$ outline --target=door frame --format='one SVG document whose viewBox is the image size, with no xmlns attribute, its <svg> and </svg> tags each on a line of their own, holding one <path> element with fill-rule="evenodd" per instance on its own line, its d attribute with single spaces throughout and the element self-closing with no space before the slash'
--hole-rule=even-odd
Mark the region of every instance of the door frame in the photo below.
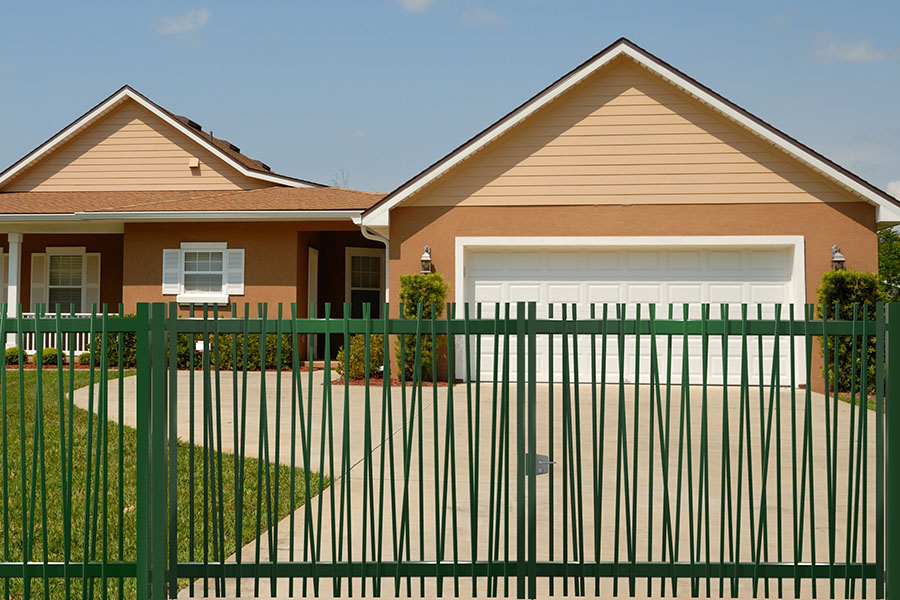
<svg viewBox="0 0 900 600">
<path fill-rule="evenodd" d="M 308 265 L 307 288 L 307 309 L 311 303 L 315 303 L 318 307 L 318 290 L 319 268 L 319 250 L 310 246 L 308 249 Z M 313 335 L 312 338 L 312 356 L 308 359 L 311 360 L 318 357 L 318 336 Z M 317 313 L 316 317 L 321 317 Z"/>
</svg>

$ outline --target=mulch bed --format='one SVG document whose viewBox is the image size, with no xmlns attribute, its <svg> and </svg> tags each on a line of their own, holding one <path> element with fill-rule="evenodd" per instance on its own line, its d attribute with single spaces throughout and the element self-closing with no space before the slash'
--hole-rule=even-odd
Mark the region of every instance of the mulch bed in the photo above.
<svg viewBox="0 0 900 600">
<path fill-rule="evenodd" d="M 366 385 L 366 378 L 357 378 L 355 379 L 350 379 L 349 385 L 354 386 L 362 386 Z M 379 387 L 383 386 L 384 380 L 381 378 L 369 378 L 369 385 Z M 342 378 L 332 379 L 332 385 L 344 385 L 344 379 Z M 390 385 L 400 387 L 402 382 L 398 379 L 392 379 Z M 448 382 L 446 381 L 437 381 L 437 387 L 448 387 Z M 432 382 L 428 381 L 422 381 L 422 387 L 432 387 Z M 405 383 L 407 387 L 413 386 L 413 382 L 407 380 Z"/>
</svg>

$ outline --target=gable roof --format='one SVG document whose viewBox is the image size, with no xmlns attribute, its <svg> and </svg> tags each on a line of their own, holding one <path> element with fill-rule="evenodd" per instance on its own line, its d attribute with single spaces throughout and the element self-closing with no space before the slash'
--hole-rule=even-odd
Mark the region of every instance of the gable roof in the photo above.
<svg viewBox="0 0 900 600">
<path fill-rule="evenodd" d="M 620 57 L 628 58 L 690 95 L 840 186 L 876 207 L 876 221 L 881 224 L 900 222 L 900 201 L 887 193 L 740 107 L 625 38 L 621 38 L 554 82 L 500 119 L 400 186 L 362 214 L 362 225 L 382 229 L 390 225 L 390 210 L 405 201 L 505 133 L 612 61 Z"/>
<path fill-rule="evenodd" d="M 76 135 L 83 131 L 119 104 L 128 99 L 132 100 L 170 125 L 175 129 L 211 152 L 230 166 L 245 176 L 272 184 L 293 187 L 325 187 L 317 183 L 274 173 L 262 162 L 251 158 L 241 153 L 237 147 L 224 140 L 213 137 L 211 133 L 203 132 L 199 125 L 186 117 L 176 115 L 160 106 L 129 86 L 125 85 L 15 163 L 0 173 L 0 189 L 7 182 L 37 162 Z"/>
</svg>

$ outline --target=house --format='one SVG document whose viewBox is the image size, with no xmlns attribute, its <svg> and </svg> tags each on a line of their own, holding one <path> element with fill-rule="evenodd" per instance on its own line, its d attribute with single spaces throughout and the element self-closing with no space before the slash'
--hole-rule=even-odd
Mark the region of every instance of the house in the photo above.
<svg viewBox="0 0 900 600">
<path fill-rule="evenodd" d="M 0 175 L 0 224 L 4 229 L 4 296 L 11 305 L 74 303 L 78 312 L 97 302 L 132 310 L 135 302 L 298 303 L 303 317 L 309 304 L 350 302 L 356 314 L 363 303 L 398 302 L 400 275 L 419 271 L 423 246 L 431 246 L 433 265 L 450 282 L 450 299 L 459 303 L 538 301 L 545 316 L 548 303 L 575 303 L 584 317 L 594 303 L 732 303 L 801 305 L 815 300 L 820 277 L 831 268 L 832 246 L 840 246 L 850 269 L 877 270 L 877 228 L 900 222 L 899 201 L 623 38 L 568 73 L 386 196 L 332 188 L 274 173 L 191 120 L 173 114 L 125 86 Z M 545 339 L 537 350 L 540 376 L 559 368 L 559 345 L 552 358 Z M 487 370 L 492 350 L 488 345 L 482 359 Z"/>
<path fill-rule="evenodd" d="M 423 246 L 430 246 L 434 265 L 450 283 L 450 299 L 460 303 L 538 301 L 540 317 L 549 303 L 576 303 L 584 317 L 593 303 L 780 303 L 796 305 L 816 302 L 816 290 L 824 273 L 831 269 L 832 246 L 840 246 L 850 269 L 877 271 L 877 228 L 900 222 L 900 202 L 627 40 L 622 38 L 565 75 L 383 198 L 362 214 L 362 227 L 389 240 L 390 300 L 397 302 L 399 274 L 417 271 Z M 546 379 L 551 361 L 546 340 L 538 340 L 538 374 Z M 713 377 L 721 373 L 721 344 L 711 348 Z M 740 348 L 729 350 L 730 374 L 740 373 Z M 635 377 L 648 382 L 646 351 Z M 625 363 L 634 369 L 633 340 L 629 340 Z M 491 373 L 490 347 L 481 364 L 486 377 Z M 582 377 L 587 377 L 591 367 L 587 356 L 581 362 Z M 560 369 L 561 349 L 557 343 L 552 363 Z M 692 376 L 699 382 L 700 361 L 694 361 Z M 757 355 L 751 350 L 751 367 L 756 374 Z M 771 343 L 762 351 L 771 358 Z M 616 377 L 616 364 L 607 366 Z"/>
<path fill-rule="evenodd" d="M 334 188 L 272 172 L 268 166 L 245 155 L 236 145 L 219 138 L 193 120 L 171 113 L 126 85 L 0 174 L 0 220 L 3 254 L 3 299 L 13 314 L 20 303 L 28 314 L 41 305 L 87 313 L 93 304 L 107 304 L 114 313 L 122 303 L 126 312 L 133 312 L 137 301 L 177 301 L 185 312 L 191 303 L 238 304 L 250 303 L 254 315 L 257 302 L 284 303 L 287 314 L 293 301 L 298 303 L 301 317 L 307 315 L 309 304 L 337 303 L 350 302 L 358 312 L 363 302 L 380 303 L 383 297 L 384 249 L 382 242 L 366 238 L 354 221 L 382 195 Z"/>
</svg>

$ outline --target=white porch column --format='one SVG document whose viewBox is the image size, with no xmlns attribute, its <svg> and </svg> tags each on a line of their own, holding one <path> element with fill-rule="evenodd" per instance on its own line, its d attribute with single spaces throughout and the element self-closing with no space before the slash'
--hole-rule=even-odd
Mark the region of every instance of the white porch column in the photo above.
<svg viewBox="0 0 900 600">
<path fill-rule="evenodd" d="M 8 233 L 8 242 L 9 256 L 7 277 L 8 287 L 8 294 L 5 300 L 8 305 L 7 312 L 7 316 L 15 317 L 20 299 L 21 250 L 23 233 Z M 16 345 L 16 338 L 15 334 L 7 334 L 6 347 L 11 347 Z"/>
</svg>

